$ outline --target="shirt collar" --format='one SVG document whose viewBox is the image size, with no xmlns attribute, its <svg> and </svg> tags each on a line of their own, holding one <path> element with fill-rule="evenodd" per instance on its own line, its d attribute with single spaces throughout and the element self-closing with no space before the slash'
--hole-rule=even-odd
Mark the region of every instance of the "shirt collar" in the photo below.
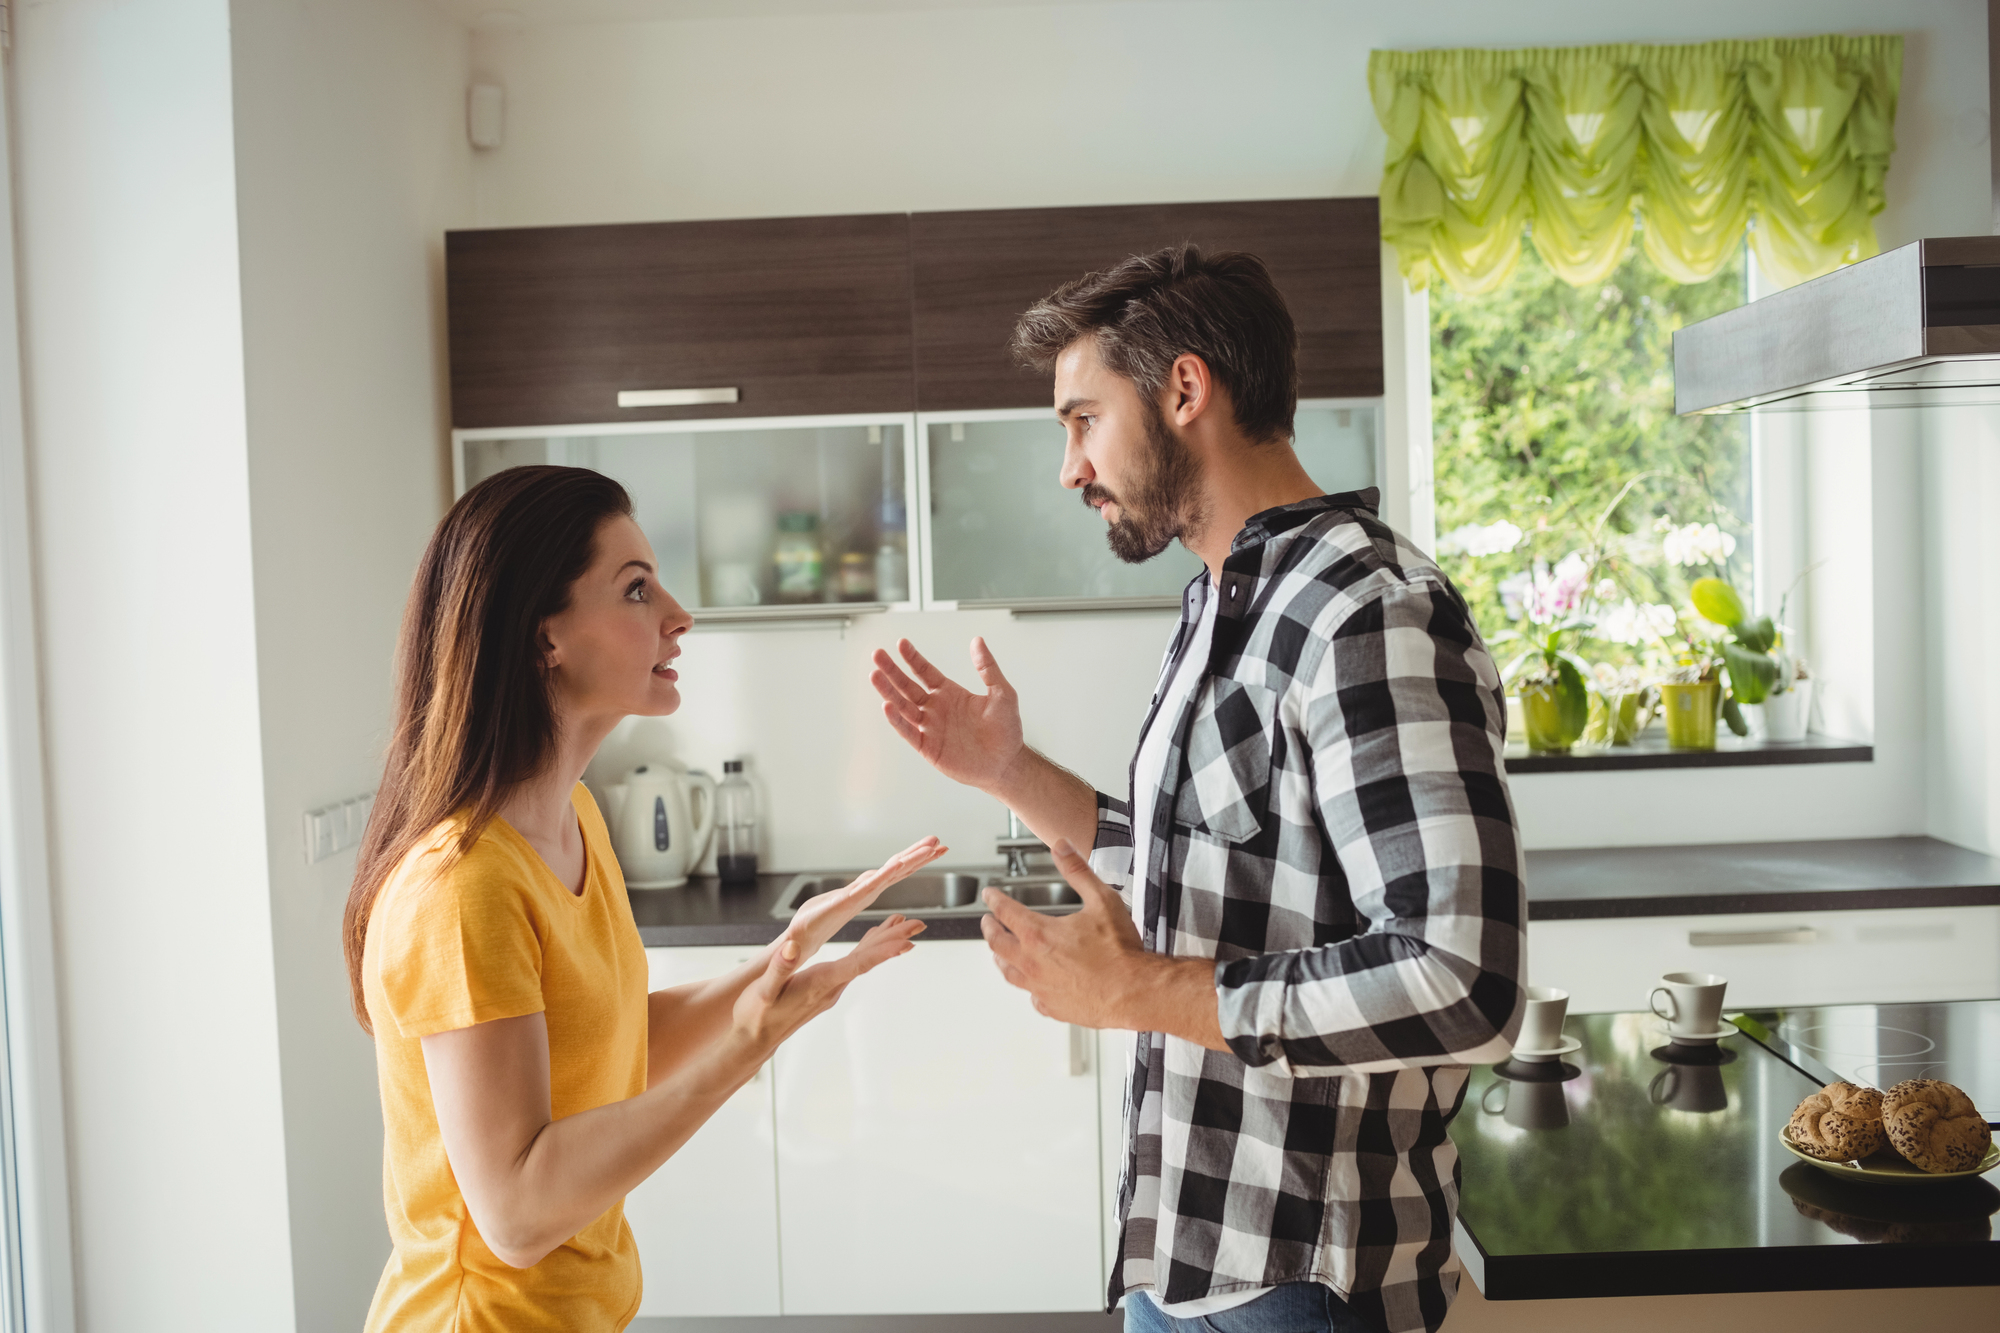
<svg viewBox="0 0 2000 1333">
<path fill-rule="evenodd" d="M 1274 537 L 1303 525 L 1320 514 L 1335 510 L 1363 511 L 1370 517 L 1378 517 L 1380 498 L 1379 488 L 1370 487 L 1362 490 L 1318 496 L 1263 511 L 1250 517 L 1232 541 L 1231 551 L 1233 555 L 1264 544 Z"/>
</svg>

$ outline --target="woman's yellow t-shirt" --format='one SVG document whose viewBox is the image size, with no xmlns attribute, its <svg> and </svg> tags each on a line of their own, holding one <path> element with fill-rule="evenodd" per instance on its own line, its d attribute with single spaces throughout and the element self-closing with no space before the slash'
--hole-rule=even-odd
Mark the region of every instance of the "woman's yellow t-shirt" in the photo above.
<svg viewBox="0 0 2000 1333">
<path fill-rule="evenodd" d="M 374 1029 L 385 1132 L 384 1196 L 393 1249 L 365 1324 L 369 1333 L 474 1333 L 543 1330 L 583 1333 L 623 1329 L 634 1316 L 641 1294 L 640 1263 L 620 1202 L 529 1269 L 516 1269 L 499 1260 L 480 1237 L 446 1160 L 419 1038 L 502 1018 L 544 1012 L 548 1033 L 552 1117 L 558 1119 L 640 1094 L 647 1084 L 647 963 L 606 829 L 588 789 L 578 785 L 572 796 L 588 856 L 584 891 L 574 895 L 512 826 L 496 817 L 467 855 L 440 877 L 430 874 L 441 849 L 463 824 L 448 820 L 392 873 L 377 898 L 367 931 L 363 964 L 366 1006 Z"/>
</svg>

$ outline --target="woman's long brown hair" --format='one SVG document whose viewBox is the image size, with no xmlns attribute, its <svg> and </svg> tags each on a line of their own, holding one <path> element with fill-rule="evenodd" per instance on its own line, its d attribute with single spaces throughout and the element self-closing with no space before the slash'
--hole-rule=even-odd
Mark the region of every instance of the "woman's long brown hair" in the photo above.
<svg viewBox="0 0 2000 1333">
<path fill-rule="evenodd" d="M 630 497 L 617 482 L 591 470 L 531 465 L 502 471 L 468 489 L 439 524 L 421 560 L 402 621 L 395 662 L 394 724 L 381 782 L 361 846 L 343 921 L 343 941 L 354 1013 L 371 1034 L 361 966 L 372 908 L 385 882 L 420 843 L 447 819 L 460 814 L 465 822 L 439 864 L 440 871 L 473 847 L 513 787 L 539 773 L 554 757 L 557 725 L 554 696 L 540 641 L 541 625 L 568 605 L 570 590 L 592 562 L 597 531 L 607 519 L 632 513 Z"/>
</svg>

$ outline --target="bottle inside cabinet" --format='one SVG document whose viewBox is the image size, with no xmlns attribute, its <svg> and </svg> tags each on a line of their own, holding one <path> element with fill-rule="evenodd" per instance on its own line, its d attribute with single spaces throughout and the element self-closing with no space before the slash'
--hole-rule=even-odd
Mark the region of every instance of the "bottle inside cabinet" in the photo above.
<svg viewBox="0 0 2000 1333">
<path fill-rule="evenodd" d="M 463 482 L 468 487 L 505 468 L 542 463 L 592 468 L 621 481 L 633 498 L 635 516 L 659 557 L 661 582 L 691 610 L 906 600 L 909 579 L 902 485 L 903 425 L 895 424 L 768 425 L 747 429 L 716 428 L 723 423 L 673 423 L 676 427 L 463 439 Z"/>
</svg>

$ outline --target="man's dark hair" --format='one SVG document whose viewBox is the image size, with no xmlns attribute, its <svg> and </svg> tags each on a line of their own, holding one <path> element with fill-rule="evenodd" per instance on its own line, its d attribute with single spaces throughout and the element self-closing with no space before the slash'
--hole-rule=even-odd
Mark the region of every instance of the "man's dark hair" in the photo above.
<svg viewBox="0 0 2000 1333">
<path fill-rule="evenodd" d="M 1174 360 L 1183 353 L 1199 356 L 1230 399 L 1238 427 L 1254 442 L 1281 440 L 1291 437 L 1297 397 L 1296 334 L 1293 319 L 1261 260 L 1248 253 L 1226 252 L 1207 257 L 1191 242 L 1143 254 L 1063 285 L 1021 315 L 1013 339 L 1013 349 L 1026 366 L 1048 373 L 1062 351 L 1084 337 L 1093 337 L 1106 367 L 1131 380 L 1150 403 L 1162 388 Z"/>
</svg>

